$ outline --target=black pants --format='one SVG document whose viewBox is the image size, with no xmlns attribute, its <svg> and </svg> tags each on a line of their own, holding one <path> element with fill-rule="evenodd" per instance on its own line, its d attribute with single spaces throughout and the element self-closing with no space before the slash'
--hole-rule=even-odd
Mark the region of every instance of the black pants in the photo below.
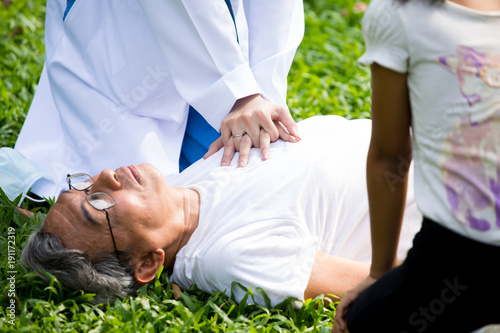
<svg viewBox="0 0 500 333">
<path fill-rule="evenodd" d="M 351 333 L 364 332 L 426 332 L 452 333 L 463 332 L 470 332 L 487 324 L 500 322 L 500 246 L 494 246 L 475 241 L 457 234 L 428 219 L 424 219 L 422 229 L 415 237 L 412 248 L 403 264 L 387 273 L 363 293 L 349 309 L 347 315 L 347 327 Z"/>
</svg>

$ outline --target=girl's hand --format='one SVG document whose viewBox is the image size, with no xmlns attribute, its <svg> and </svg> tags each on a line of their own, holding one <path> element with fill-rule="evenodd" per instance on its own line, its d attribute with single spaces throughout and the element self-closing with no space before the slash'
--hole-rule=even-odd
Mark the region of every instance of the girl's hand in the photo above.
<svg viewBox="0 0 500 333">
<path fill-rule="evenodd" d="M 171 284 L 172 290 L 175 292 L 173 293 L 174 299 L 177 299 L 181 296 L 179 292 L 181 292 L 181 288 L 176 284 L 173 283 Z"/>
<path fill-rule="evenodd" d="M 332 333 L 348 332 L 346 324 L 346 318 L 347 312 L 349 308 L 359 296 L 359 295 L 376 281 L 376 279 L 370 276 L 368 276 L 357 285 L 353 288 L 348 291 L 342 299 L 340 303 L 337 307 L 332 330 Z"/>
</svg>

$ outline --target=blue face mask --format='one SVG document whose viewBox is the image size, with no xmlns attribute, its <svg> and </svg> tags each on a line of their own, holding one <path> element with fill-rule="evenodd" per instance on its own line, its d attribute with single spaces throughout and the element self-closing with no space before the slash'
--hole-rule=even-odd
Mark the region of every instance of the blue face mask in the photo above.
<svg viewBox="0 0 500 333">
<path fill-rule="evenodd" d="M 25 197 L 37 202 L 42 202 L 46 200 L 38 200 L 27 196 L 28 191 L 36 181 L 44 177 L 47 178 L 46 174 L 20 153 L 12 148 L 2 147 L 4 148 L 0 148 L 0 186 L 10 200 L 12 201 L 22 193 L 21 201 L 18 204 L 19 206 Z"/>
</svg>

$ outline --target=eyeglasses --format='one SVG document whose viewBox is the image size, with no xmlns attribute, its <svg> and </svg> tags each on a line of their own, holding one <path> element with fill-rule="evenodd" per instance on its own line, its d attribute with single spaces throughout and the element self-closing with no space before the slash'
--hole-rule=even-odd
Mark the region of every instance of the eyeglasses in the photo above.
<svg viewBox="0 0 500 333">
<path fill-rule="evenodd" d="M 94 209 L 105 212 L 108 225 L 117 258 L 119 253 L 117 249 L 109 218 L 109 215 L 107 210 L 115 205 L 115 202 L 112 197 L 108 194 L 103 192 L 99 192 L 89 193 L 89 189 L 94 183 L 93 178 L 87 174 L 83 173 L 71 174 L 73 175 L 68 174 L 66 180 L 69 186 L 69 190 L 74 189 L 78 191 L 84 191 L 87 195 L 86 200 Z"/>
</svg>

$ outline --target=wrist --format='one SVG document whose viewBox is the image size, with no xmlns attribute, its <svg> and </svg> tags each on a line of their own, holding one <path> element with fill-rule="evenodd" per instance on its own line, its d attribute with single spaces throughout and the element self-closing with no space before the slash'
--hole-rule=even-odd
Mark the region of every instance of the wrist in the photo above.
<svg viewBox="0 0 500 333">
<path fill-rule="evenodd" d="M 377 280 L 381 277 L 386 273 L 389 271 L 387 270 L 378 270 L 370 269 L 370 271 L 369 276 Z"/>
<path fill-rule="evenodd" d="M 248 103 L 257 98 L 260 97 L 260 94 L 258 93 L 255 94 L 246 96 L 238 99 L 234 104 L 231 110 L 231 112 L 232 112 L 241 108 Z"/>
<path fill-rule="evenodd" d="M 369 273 L 370 277 L 375 278 L 373 279 L 378 279 L 384 275 L 392 269 L 397 266 L 397 259 L 395 259 L 391 261 L 393 262 L 389 262 L 382 264 L 378 263 L 378 264 L 374 261 L 372 261 L 373 263 L 370 268 L 370 272 Z"/>
</svg>

